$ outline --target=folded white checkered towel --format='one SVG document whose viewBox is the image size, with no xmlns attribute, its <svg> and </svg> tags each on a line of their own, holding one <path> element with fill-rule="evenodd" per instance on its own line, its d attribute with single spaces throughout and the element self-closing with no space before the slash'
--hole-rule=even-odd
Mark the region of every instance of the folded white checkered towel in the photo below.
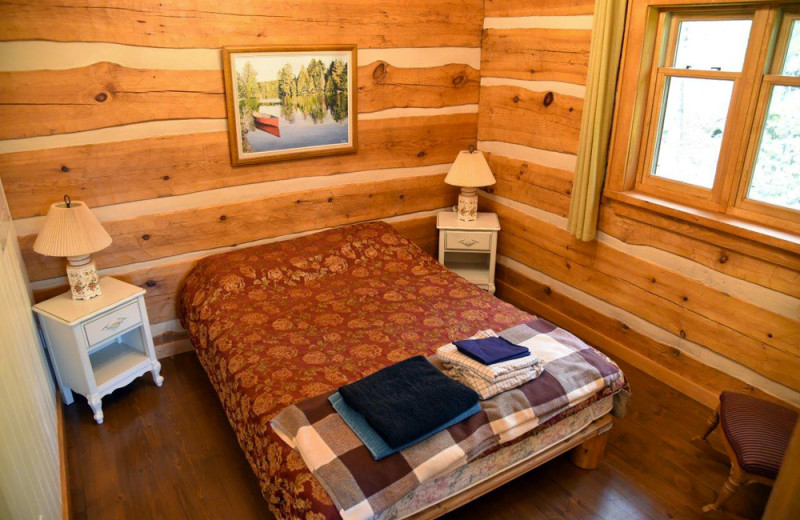
<svg viewBox="0 0 800 520">
<path fill-rule="evenodd" d="M 486 400 L 505 391 L 515 388 L 534 379 L 540 374 L 543 369 L 543 365 L 537 365 L 530 368 L 518 370 L 509 374 L 506 378 L 494 383 L 492 383 L 481 377 L 475 376 L 472 372 L 451 365 L 443 364 L 444 368 L 443 372 L 454 380 L 458 381 L 474 390 L 478 393 L 481 400 Z"/>
<path fill-rule="evenodd" d="M 460 352 L 454 344 L 451 343 L 438 348 L 436 352 L 437 356 L 447 368 L 451 367 L 470 372 L 476 376 L 484 379 L 490 383 L 498 383 L 507 378 L 517 375 L 513 373 L 523 370 L 530 369 L 543 364 L 542 359 L 534 354 L 525 357 L 488 365 L 482 363 Z M 468 339 L 479 339 L 498 336 L 493 330 L 488 329 L 480 331 Z M 525 344 L 520 346 L 530 348 Z"/>
<path fill-rule="evenodd" d="M 544 364 L 541 358 L 533 354 L 525 357 L 489 365 L 484 364 L 458 351 L 457 347 L 451 343 L 438 348 L 436 352 L 437 356 L 442 362 L 445 374 L 475 390 L 482 400 L 488 399 L 500 393 L 517 387 L 539 376 L 544 369 Z M 478 339 L 498 336 L 494 331 L 488 329 L 479 332 L 468 339 Z"/>
</svg>

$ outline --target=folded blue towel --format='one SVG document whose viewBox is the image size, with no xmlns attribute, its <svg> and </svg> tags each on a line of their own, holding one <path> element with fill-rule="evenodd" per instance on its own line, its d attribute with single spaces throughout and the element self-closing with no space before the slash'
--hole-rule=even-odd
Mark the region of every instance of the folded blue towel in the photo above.
<svg viewBox="0 0 800 520">
<path fill-rule="evenodd" d="M 391 448 L 369 424 L 362 415 L 347 405 L 340 393 L 336 392 L 328 398 L 334 408 L 344 421 L 362 441 L 375 459 L 380 460 L 394 453 L 405 449 L 441 431 L 478 413 L 481 409 L 480 404 L 476 403 L 473 407 L 437 428 L 403 446 L 396 448 Z"/>
<path fill-rule="evenodd" d="M 456 341 L 454 343 L 458 351 L 486 365 L 489 365 L 501 362 L 525 357 L 531 355 L 528 348 L 516 345 L 501 337 L 489 337 L 486 338 Z"/>
<path fill-rule="evenodd" d="M 443 374 L 422 356 L 416 356 L 378 371 L 358 381 L 339 388 L 339 392 L 348 405 L 362 415 L 369 424 L 390 447 L 395 449 L 405 446 L 469 410 L 480 400 L 475 391 Z"/>
</svg>

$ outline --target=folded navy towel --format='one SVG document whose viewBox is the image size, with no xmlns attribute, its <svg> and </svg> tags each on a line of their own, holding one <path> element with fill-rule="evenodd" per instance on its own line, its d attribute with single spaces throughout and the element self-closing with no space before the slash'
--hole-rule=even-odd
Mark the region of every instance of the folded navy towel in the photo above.
<svg viewBox="0 0 800 520">
<path fill-rule="evenodd" d="M 398 448 L 406 445 L 466 412 L 479 401 L 479 396 L 474 390 L 449 378 L 436 368 L 422 356 L 417 356 L 385 368 L 351 384 L 339 388 L 339 393 L 348 405 L 363 416 L 369 424 L 391 448 Z"/>
<path fill-rule="evenodd" d="M 473 407 L 431 431 L 405 445 L 395 448 L 391 448 L 366 421 L 363 416 L 347 405 L 338 391 L 329 397 L 329 401 L 345 423 L 349 426 L 364 444 L 376 460 L 380 460 L 392 454 L 405 449 L 424 440 L 457 423 L 465 420 L 481 411 L 480 403 L 476 403 Z"/>
<path fill-rule="evenodd" d="M 501 337 L 489 337 L 487 338 L 475 339 L 456 341 L 454 343 L 458 351 L 486 365 L 522 358 L 531 355 L 528 348 L 516 345 Z"/>
</svg>

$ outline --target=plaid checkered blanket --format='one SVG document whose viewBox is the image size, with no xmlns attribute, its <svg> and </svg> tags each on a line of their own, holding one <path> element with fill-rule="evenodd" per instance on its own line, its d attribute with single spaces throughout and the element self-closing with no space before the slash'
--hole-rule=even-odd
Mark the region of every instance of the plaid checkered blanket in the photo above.
<svg viewBox="0 0 800 520">
<path fill-rule="evenodd" d="M 329 393 L 300 402 L 283 410 L 271 422 L 274 431 L 292 447 L 297 449 L 308 467 L 333 500 L 344 520 L 367 520 L 387 508 L 423 482 L 447 473 L 469 462 L 488 450 L 523 435 L 554 416 L 587 399 L 596 399 L 616 393 L 627 396 L 627 386 L 622 373 L 615 363 L 571 334 L 540 318 L 502 332 L 506 338 L 520 345 L 535 336 L 545 335 L 551 339 L 536 342 L 530 349 L 547 363 L 544 371 L 539 377 L 518 387 L 481 402 L 481 412 L 415 445 L 376 462 L 365 446 L 335 411 L 328 400 Z"/>
</svg>

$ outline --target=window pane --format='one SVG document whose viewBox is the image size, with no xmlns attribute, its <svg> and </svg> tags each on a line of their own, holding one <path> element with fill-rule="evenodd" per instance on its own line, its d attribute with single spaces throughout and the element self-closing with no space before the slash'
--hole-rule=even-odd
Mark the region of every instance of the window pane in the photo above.
<svg viewBox="0 0 800 520">
<path fill-rule="evenodd" d="M 774 86 L 767 113 L 748 197 L 755 200 L 793 209 L 800 210 L 800 87 L 786 86 Z"/>
<path fill-rule="evenodd" d="M 714 20 L 712 21 L 684 21 L 680 23 L 674 67 L 708 70 L 718 70 L 740 72 L 744 61 L 752 21 L 748 20 Z"/>
<path fill-rule="evenodd" d="M 673 77 L 667 79 L 665 108 L 663 112 L 661 129 L 656 150 L 656 158 L 653 175 L 664 178 L 708 188 L 713 187 L 722 138 L 733 86 L 733 81 Z"/>
<path fill-rule="evenodd" d="M 800 20 L 795 20 L 793 23 L 786 55 L 781 74 L 791 76 L 800 76 Z"/>
</svg>

